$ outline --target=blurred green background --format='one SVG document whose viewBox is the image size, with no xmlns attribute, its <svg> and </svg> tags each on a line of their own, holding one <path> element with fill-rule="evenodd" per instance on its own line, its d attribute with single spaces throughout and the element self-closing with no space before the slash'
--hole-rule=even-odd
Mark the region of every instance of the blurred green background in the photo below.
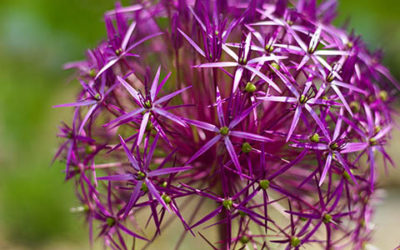
<svg viewBox="0 0 400 250">
<path fill-rule="evenodd" d="M 69 209 L 77 204 L 75 200 L 72 185 L 63 181 L 62 166 L 59 162 L 50 167 L 51 160 L 59 141 L 55 137 L 60 120 L 69 121 L 71 109 L 54 109 L 50 106 L 71 100 L 77 87 L 75 82 L 68 83 L 71 79 L 72 72 L 65 72 L 60 68 L 66 62 L 83 58 L 85 49 L 94 47 L 106 34 L 102 18 L 103 12 L 114 7 L 114 0 L 0 0 L 0 249 L 87 249 L 87 230 L 80 215 L 70 213 Z M 385 62 L 395 76 L 400 80 L 400 0 L 341 0 L 339 4 L 339 17 L 336 24 L 342 24 L 349 18 L 351 27 L 355 29 L 357 34 L 361 34 L 371 49 L 383 48 L 386 54 Z M 399 236 L 396 221 L 386 215 L 395 214 L 400 222 L 396 208 L 400 205 L 396 183 L 400 183 L 398 168 L 388 181 L 384 181 L 389 189 L 387 202 L 378 208 L 376 242 L 383 249 L 393 249 Z M 400 136 L 397 134 L 392 144 L 392 154 L 397 154 Z M 387 226 L 393 225 L 396 229 L 391 236 Z M 126 4 L 130 1 L 121 1 Z"/>
</svg>

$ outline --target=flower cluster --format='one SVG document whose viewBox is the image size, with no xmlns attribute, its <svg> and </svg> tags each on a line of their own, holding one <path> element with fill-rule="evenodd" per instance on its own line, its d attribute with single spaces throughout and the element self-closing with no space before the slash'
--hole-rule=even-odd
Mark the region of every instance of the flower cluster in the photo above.
<svg viewBox="0 0 400 250">
<path fill-rule="evenodd" d="M 88 50 L 86 60 L 67 64 L 65 68 L 75 68 L 82 87 L 75 102 L 56 106 L 75 108 L 71 125 L 63 124 L 59 136 L 65 139 L 55 157 L 66 162 L 65 178 L 76 182 L 76 192 L 89 225 L 90 239 L 95 233 L 104 240 L 105 246 L 115 249 L 126 249 L 139 240 L 152 242 L 174 218 L 183 225 L 182 238 L 186 234 L 203 237 L 204 243 L 215 249 L 262 248 L 297 249 L 314 245 L 321 248 L 349 247 L 359 249 L 370 240 L 372 228 L 371 218 L 376 188 L 378 154 L 387 163 L 394 164 L 384 149 L 393 125 L 391 103 L 400 87 L 380 61 L 381 54 L 369 52 L 359 37 L 333 26 L 331 22 L 335 16 L 336 1 L 299 0 L 295 1 L 279 0 L 262 1 L 252 0 L 170 0 L 148 1 L 126 7 L 117 4 L 115 9 L 104 14 L 108 37 L 94 49 Z M 207 231 L 219 231 L 219 241 L 207 238 Z"/>
</svg>

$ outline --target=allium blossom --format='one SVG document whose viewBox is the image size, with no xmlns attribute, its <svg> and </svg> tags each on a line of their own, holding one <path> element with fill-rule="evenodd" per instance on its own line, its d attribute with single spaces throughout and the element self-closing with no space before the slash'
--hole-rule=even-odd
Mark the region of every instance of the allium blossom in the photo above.
<svg viewBox="0 0 400 250">
<path fill-rule="evenodd" d="M 175 247 L 181 247 L 186 235 L 193 235 L 213 249 L 297 249 L 311 247 L 330 249 L 362 249 L 372 238 L 374 203 L 379 197 L 377 153 L 383 156 L 385 169 L 395 164 L 385 150 L 394 124 L 392 107 L 399 85 L 380 61 L 382 53 L 371 53 L 360 38 L 330 24 L 336 15 L 336 1 L 296 0 L 292 1 L 280 0 L 263 1 L 251 0 L 176 0 L 172 1 L 145 1 L 129 6 L 119 4 L 104 16 L 108 37 L 95 48 L 87 51 L 85 60 L 64 65 L 66 69 L 76 68 L 81 89 L 75 101 L 55 107 L 74 107 L 74 113 L 71 125 L 61 124 L 59 136 L 63 141 L 54 158 L 66 162 L 65 180 L 75 180 L 78 199 L 82 206 L 72 210 L 84 213 L 89 227 L 90 242 L 95 235 L 104 240 L 105 248 L 120 249 L 151 245 L 174 219 L 183 225 L 181 235 Z M 218 232 L 218 240 L 209 239 L 207 231 Z"/>
</svg>

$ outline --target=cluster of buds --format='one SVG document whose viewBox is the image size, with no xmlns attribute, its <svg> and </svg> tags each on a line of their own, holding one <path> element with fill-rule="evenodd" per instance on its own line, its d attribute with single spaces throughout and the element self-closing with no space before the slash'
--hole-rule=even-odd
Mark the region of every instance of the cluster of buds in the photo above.
<svg viewBox="0 0 400 250">
<path fill-rule="evenodd" d="M 126 249 L 139 240 L 153 242 L 174 218 L 183 225 L 182 238 L 187 234 L 200 237 L 213 249 L 296 249 L 313 246 L 329 249 L 350 247 L 358 250 L 371 240 L 373 203 L 376 199 L 377 157 L 383 157 L 384 164 L 394 164 L 384 149 L 393 125 L 391 103 L 400 87 L 380 61 L 380 53 L 370 53 L 359 38 L 330 24 L 335 17 L 336 1 L 296 0 L 217 0 L 151 0 L 125 7 L 117 4 L 115 9 L 104 14 L 108 38 L 94 49 L 88 50 L 86 60 L 67 64 L 65 68 L 75 68 L 82 87 L 75 102 L 57 106 L 75 108 L 71 125 L 63 124 L 59 135 L 64 141 L 55 156 L 66 162 L 65 179 L 76 182 L 76 192 L 89 225 L 90 239 L 96 234 L 103 239 L 105 246 L 114 249 Z M 218 240 L 210 240 L 207 231 L 218 232 Z"/>
</svg>

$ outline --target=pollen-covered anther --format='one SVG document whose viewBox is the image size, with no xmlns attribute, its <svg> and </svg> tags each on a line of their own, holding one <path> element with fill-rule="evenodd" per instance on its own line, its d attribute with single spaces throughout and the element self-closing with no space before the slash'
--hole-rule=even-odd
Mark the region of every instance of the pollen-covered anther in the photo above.
<svg viewBox="0 0 400 250">
<path fill-rule="evenodd" d="M 221 128 L 220 127 L 219 133 L 224 136 L 225 136 L 229 134 L 229 128 L 225 126 Z"/>
</svg>

